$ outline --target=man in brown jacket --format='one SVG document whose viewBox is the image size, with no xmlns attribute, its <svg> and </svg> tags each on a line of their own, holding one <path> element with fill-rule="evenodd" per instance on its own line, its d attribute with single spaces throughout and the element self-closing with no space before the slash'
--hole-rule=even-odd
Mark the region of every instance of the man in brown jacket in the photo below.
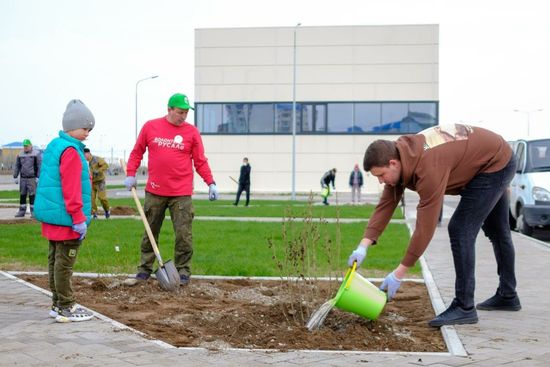
<svg viewBox="0 0 550 367">
<path fill-rule="evenodd" d="M 431 240 L 435 230 L 445 194 L 462 196 L 449 224 L 448 228 L 455 269 L 455 297 L 448 309 L 429 322 L 432 327 L 455 324 L 477 323 L 478 319 L 474 301 L 475 279 L 475 240 L 481 228 L 492 243 L 497 263 L 499 286 L 494 296 L 477 305 L 478 310 L 501 310 L 516 311 L 522 308 L 516 291 L 515 256 L 508 219 L 508 199 L 507 189 L 515 172 L 516 160 L 509 145 L 501 136 L 482 128 L 457 124 L 445 126 L 437 126 L 413 135 L 402 136 L 397 141 L 377 140 L 368 147 L 364 159 L 364 169 L 377 177 L 385 187 L 375 211 L 369 221 L 363 239 L 347 260 L 350 266 L 356 260 L 358 267 L 365 258 L 368 247 L 375 244 L 388 223 L 406 188 L 417 192 L 420 200 L 417 209 L 416 225 L 404 257 L 398 267 L 384 279 L 380 289 L 387 290 L 389 300 L 393 298 L 400 285 L 400 281 L 423 253 Z"/>
</svg>

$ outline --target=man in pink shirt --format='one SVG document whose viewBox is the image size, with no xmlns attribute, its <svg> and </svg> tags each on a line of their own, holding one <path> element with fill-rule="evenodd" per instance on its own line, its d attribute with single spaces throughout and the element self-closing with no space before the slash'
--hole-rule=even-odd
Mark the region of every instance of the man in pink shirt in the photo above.
<svg viewBox="0 0 550 367">
<path fill-rule="evenodd" d="M 193 190 L 193 167 L 209 187 L 209 200 L 218 199 L 218 192 L 205 154 L 201 137 L 197 127 L 185 122 L 189 109 L 193 109 L 185 95 L 177 93 L 169 98 L 167 116 L 146 122 L 141 130 L 128 162 L 125 183 L 128 190 L 136 186 L 136 174 L 146 150 L 148 151 L 148 178 L 145 189 L 145 198 L 144 211 L 156 241 L 168 208 L 175 233 L 175 242 L 174 263 L 180 275 L 181 285 L 188 285 L 191 273 L 190 266 L 193 252 L 192 243 L 192 221 L 194 213 L 191 197 Z M 131 285 L 148 279 L 153 270 L 155 256 L 146 232 L 141 243 L 141 263 L 138 267 L 136 277 L 125 283 Z"/>
</svg>

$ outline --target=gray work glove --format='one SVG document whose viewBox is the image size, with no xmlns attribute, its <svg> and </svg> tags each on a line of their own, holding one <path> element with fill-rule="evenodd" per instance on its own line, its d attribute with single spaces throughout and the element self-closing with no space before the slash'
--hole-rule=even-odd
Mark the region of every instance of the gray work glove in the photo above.
<svg viewBox="0 0 550 367">
<path fill-rule="evenodd" d="M 348 266 L 352 267 L 354 262 L 357 262 L 357 267 L 360 267 L 362 263 L 365 259 L 367 254 L 367 250 L 368 248 L 361 245 L 358 245 L 358 246 L 351 254 L 348 259 Z"/>
<path fill-rule="evenodd" d="M 401 280 L 397 279 L 393 271 L 391 273 L 387 275 L 380 287 L 380 290 L 387 290 L 387 294 L 388 300 L 391 300 L 395 295 L 401 284 Z"/>
<path fill-rule="evenodd" d="M 209 200 L 212 201 L 217 200 L 219 196 L 216 184 L 210 184 L 209 187 Z"/>
<path fill-rule="evenodd" d="M 132 191 L 131 190 L 133 186 L 134 188 L 137 186 L 137 182 L 135 177 L 133 176 L 127 176 L 124 181 L 124 185 L 125 185 L 128 191 Z"/>
<path fill-rule="evenodd" d="M 74 231 L 80 234 L 80 236 L 79 240 L 83 240 L 85 238 L 87 231 L 87 226 L 86 222 L 81 222 L 83 223 L 74 224 L 72 227 L 73 231 Z"/>
<path fill-rule="evenodd" d="M 19 184 L 19 179 L 18 178 L 14 178 L 14 182 L 15 184 Z"/>
</svg>

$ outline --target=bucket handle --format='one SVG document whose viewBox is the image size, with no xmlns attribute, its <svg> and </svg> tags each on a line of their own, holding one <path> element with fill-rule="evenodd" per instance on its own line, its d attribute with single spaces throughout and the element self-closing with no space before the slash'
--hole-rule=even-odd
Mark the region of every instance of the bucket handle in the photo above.
<svg viewBox="0 0 550 367">
<path fill-rule="evenodd" d="M 356 270 L 357 263 L 358 262 L 354 261 L 352 267 L 348 268 L 348 269 L 345 276 L 345 278 L 347 278 L 349 274 L 350 275 L 348 279 L 347 280 L 345 287 L 346 291 L 348 289 L 352 280 Z"/>
</svg>

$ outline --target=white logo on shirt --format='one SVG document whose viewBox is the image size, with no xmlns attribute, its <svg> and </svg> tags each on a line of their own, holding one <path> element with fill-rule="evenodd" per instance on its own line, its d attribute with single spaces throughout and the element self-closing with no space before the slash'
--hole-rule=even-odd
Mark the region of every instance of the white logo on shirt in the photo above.
<svg viewBox="0 0 550 367">
<path fill-rule="evenodd" d="M 153 143 L 155 143 L 160 147 L 167 148 L 171 148 L 180 150 L 184 150 L 183 138 L 179 135 L 178 135 L 173 139 L 157 137 L 153 138 Z"/>
</svg>

